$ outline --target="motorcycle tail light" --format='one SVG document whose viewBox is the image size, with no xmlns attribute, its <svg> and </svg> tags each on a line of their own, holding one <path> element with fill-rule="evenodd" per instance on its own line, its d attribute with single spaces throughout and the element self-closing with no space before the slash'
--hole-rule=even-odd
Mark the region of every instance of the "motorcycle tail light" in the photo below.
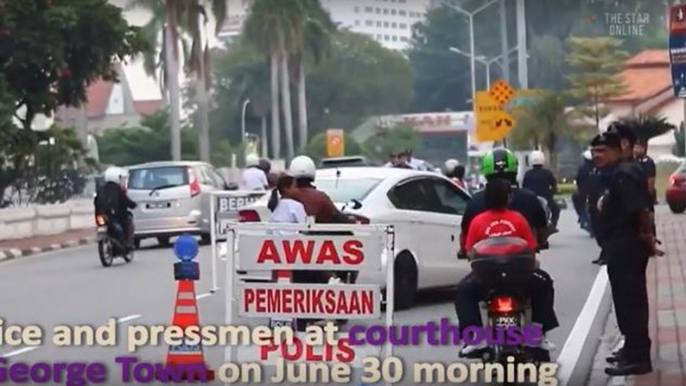
<svg viewBox="0 0 686 386">
<path fill-rule="evenodd" d="M 103 215 L 99 215 L 97 216 L 96 217 L 96 223 L 98 226 L 102 226 L 106 225 L 106 221 L 104 216 Z"/>
<path fill-rule="evenodd" d="M 257 211 L 251 210 L 241 210 L 240 209 L 238 219 L 239 217 L 239 222 L 260 222 L 261 220 L 259 215 Z"/>
<path fill-rule="evenodd" d="M 511 297 L 505 296 L 500 296 L 493 299 L 491 303 L 491 311 L 501 313 L 508 313 L 512 312 L 517 309 L 517 305 L 515 299 Z"/>
</svg>

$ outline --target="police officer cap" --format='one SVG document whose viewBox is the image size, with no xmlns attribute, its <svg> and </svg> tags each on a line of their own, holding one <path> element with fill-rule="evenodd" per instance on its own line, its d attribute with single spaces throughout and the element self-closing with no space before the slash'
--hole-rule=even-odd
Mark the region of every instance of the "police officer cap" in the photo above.
<svg viewBox="0 0 686 386">
<path fill-rule="evenodd" d="M 626 124 L 619 122 L 615 122 L 610 125 L 607 131 L 609 133 L 614 133 L 618 135 L 620 139 L 624 139 L 628 141 L 632 144 L 636 144 L 637 137 L 634 131 L 631 127 Z"/>
<path fill-rule="evenodd" d="M 591 142 L 591 146 L 595 147 L 598 146 L 606 146 L 611 148 L 620 149 L 621 145 L 620 144 L 621 140 L 620 136 L 615 133 L 611 132 L 608 132 L 597 135 Z"/>
</svg>

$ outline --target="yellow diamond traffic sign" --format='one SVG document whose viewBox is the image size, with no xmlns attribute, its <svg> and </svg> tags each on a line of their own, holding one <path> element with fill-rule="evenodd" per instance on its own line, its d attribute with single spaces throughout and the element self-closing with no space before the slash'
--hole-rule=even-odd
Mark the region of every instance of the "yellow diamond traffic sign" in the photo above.
<svg viewBox="0 0 686 386">
<path fill-rule="evenodd" d="M 490 95 L 503 107 L 507 105 L 515 94 L 515 90 L 506 82 L 503 80 L 499 80 L 492 85 L 489 91 Z"/>
<path fill-rule="evenodd" d="M 477 140 L 481 142 L 498 141 L 502 140 L 512 128 L 515 123 L 515 119 L 509 114 L 502 109 L 502 104 L 497 100 L 488 92 L 484 91 L 479 91 L 476 96 L 476 109 L 475 113 L 476 119 L 476 130 Z"/>
</svg>

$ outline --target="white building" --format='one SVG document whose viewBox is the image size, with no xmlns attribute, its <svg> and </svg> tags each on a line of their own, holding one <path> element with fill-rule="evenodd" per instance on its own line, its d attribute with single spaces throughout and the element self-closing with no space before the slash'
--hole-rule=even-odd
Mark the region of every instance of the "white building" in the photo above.
<svg viewBox="0 0 686 386">
<path fill-rule="evenodd" d="M 340 27 L 355 32 L 365 34 L 376 40 L 386 47 L 391 49 L 402 50 L 408 47 L 409 40 L 412 35 L 412 28 L 414 24 L 423 20 L 433 1 L 429 0 L 320 0 L 321 4 L 330 14 L 334 22 L 338 23 Z M 228 12 L 227 19 L 219 37 L 223 39 L 231 40 L 240 35 L 246 17 L 253 0 L 228 0 Z"/>
</svg>

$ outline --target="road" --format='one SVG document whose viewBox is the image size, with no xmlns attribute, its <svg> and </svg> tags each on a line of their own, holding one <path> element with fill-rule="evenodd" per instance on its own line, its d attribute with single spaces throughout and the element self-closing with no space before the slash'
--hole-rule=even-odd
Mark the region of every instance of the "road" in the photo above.
<svg viewBox="0 0 686 386">
<path fill-rule="evenodd" d="M 43 328 L 47 343 L 39 347 L 16 347 L 0 346 L 0 356 L 6 356 L 10 361 L 35 362 L 73 361 L 114 363 L 115 356 L 136 355 L 141 361 L 164 362 L 167 347 L 146 347 L 133 354 L 128 353 L 123 335 L 116 347 L 56 347 L 49 341 L 53 327 L 62 324 L 100 326 L 112 318 L 120 319 L 120 331 L 132 324 L 165 325 L 170 324 L 176 283 L 173 279 L 173 264 L 175 260 L 171 249 L 144 245 L 143 249 L 136 252 L 135 260 L 130 264 L 119 262 L 109 269 L 100 267 L 95 246 L 85 246 L 12 261 L 0 265 L 0 316 L 6 325 L 38 325 Z M 561 326 L 549 336 L 560 352 L 585 302 L 598 270 L 590 261 L 597 257 L 598 249 L 594 242 L 576 226 L 572 211 L 564 210 L 561 219 L 561 231 L 551 239 L 551 248 L 540 257 L 543 267 L 554 277 L 556 290 L 556 307 Z M 210 295 L 211 280 L 210 247 L 202 247 L 199 258 L 202 277 L 196 288 L 200 306 L 202 324 L 224 324 L 224 300 L 222 291 Z M 456 323 L 451 292 L 423 294 L 419 304 L 413 309 L 396 314 L 396 324 L 426 323 L 449 317 Z M 402 357 L 406 364 L 420 361 L 454 362 L 457 358 L 458 347 L 445 346 L 441 347 L 403 347 L 395 349 L 394 355 Z M 220 347 L 206 347 L 205 352 L 208 363 L 216 370 L 224 361 L 224 349 Z M 118 366 L 111 371 L 108 384 L 121 384 L 120 370 Z M 219 283 L 224 282 L 221 268 Z M 409 378 L 401 384 L 413 384 Z"/>
</svg>

